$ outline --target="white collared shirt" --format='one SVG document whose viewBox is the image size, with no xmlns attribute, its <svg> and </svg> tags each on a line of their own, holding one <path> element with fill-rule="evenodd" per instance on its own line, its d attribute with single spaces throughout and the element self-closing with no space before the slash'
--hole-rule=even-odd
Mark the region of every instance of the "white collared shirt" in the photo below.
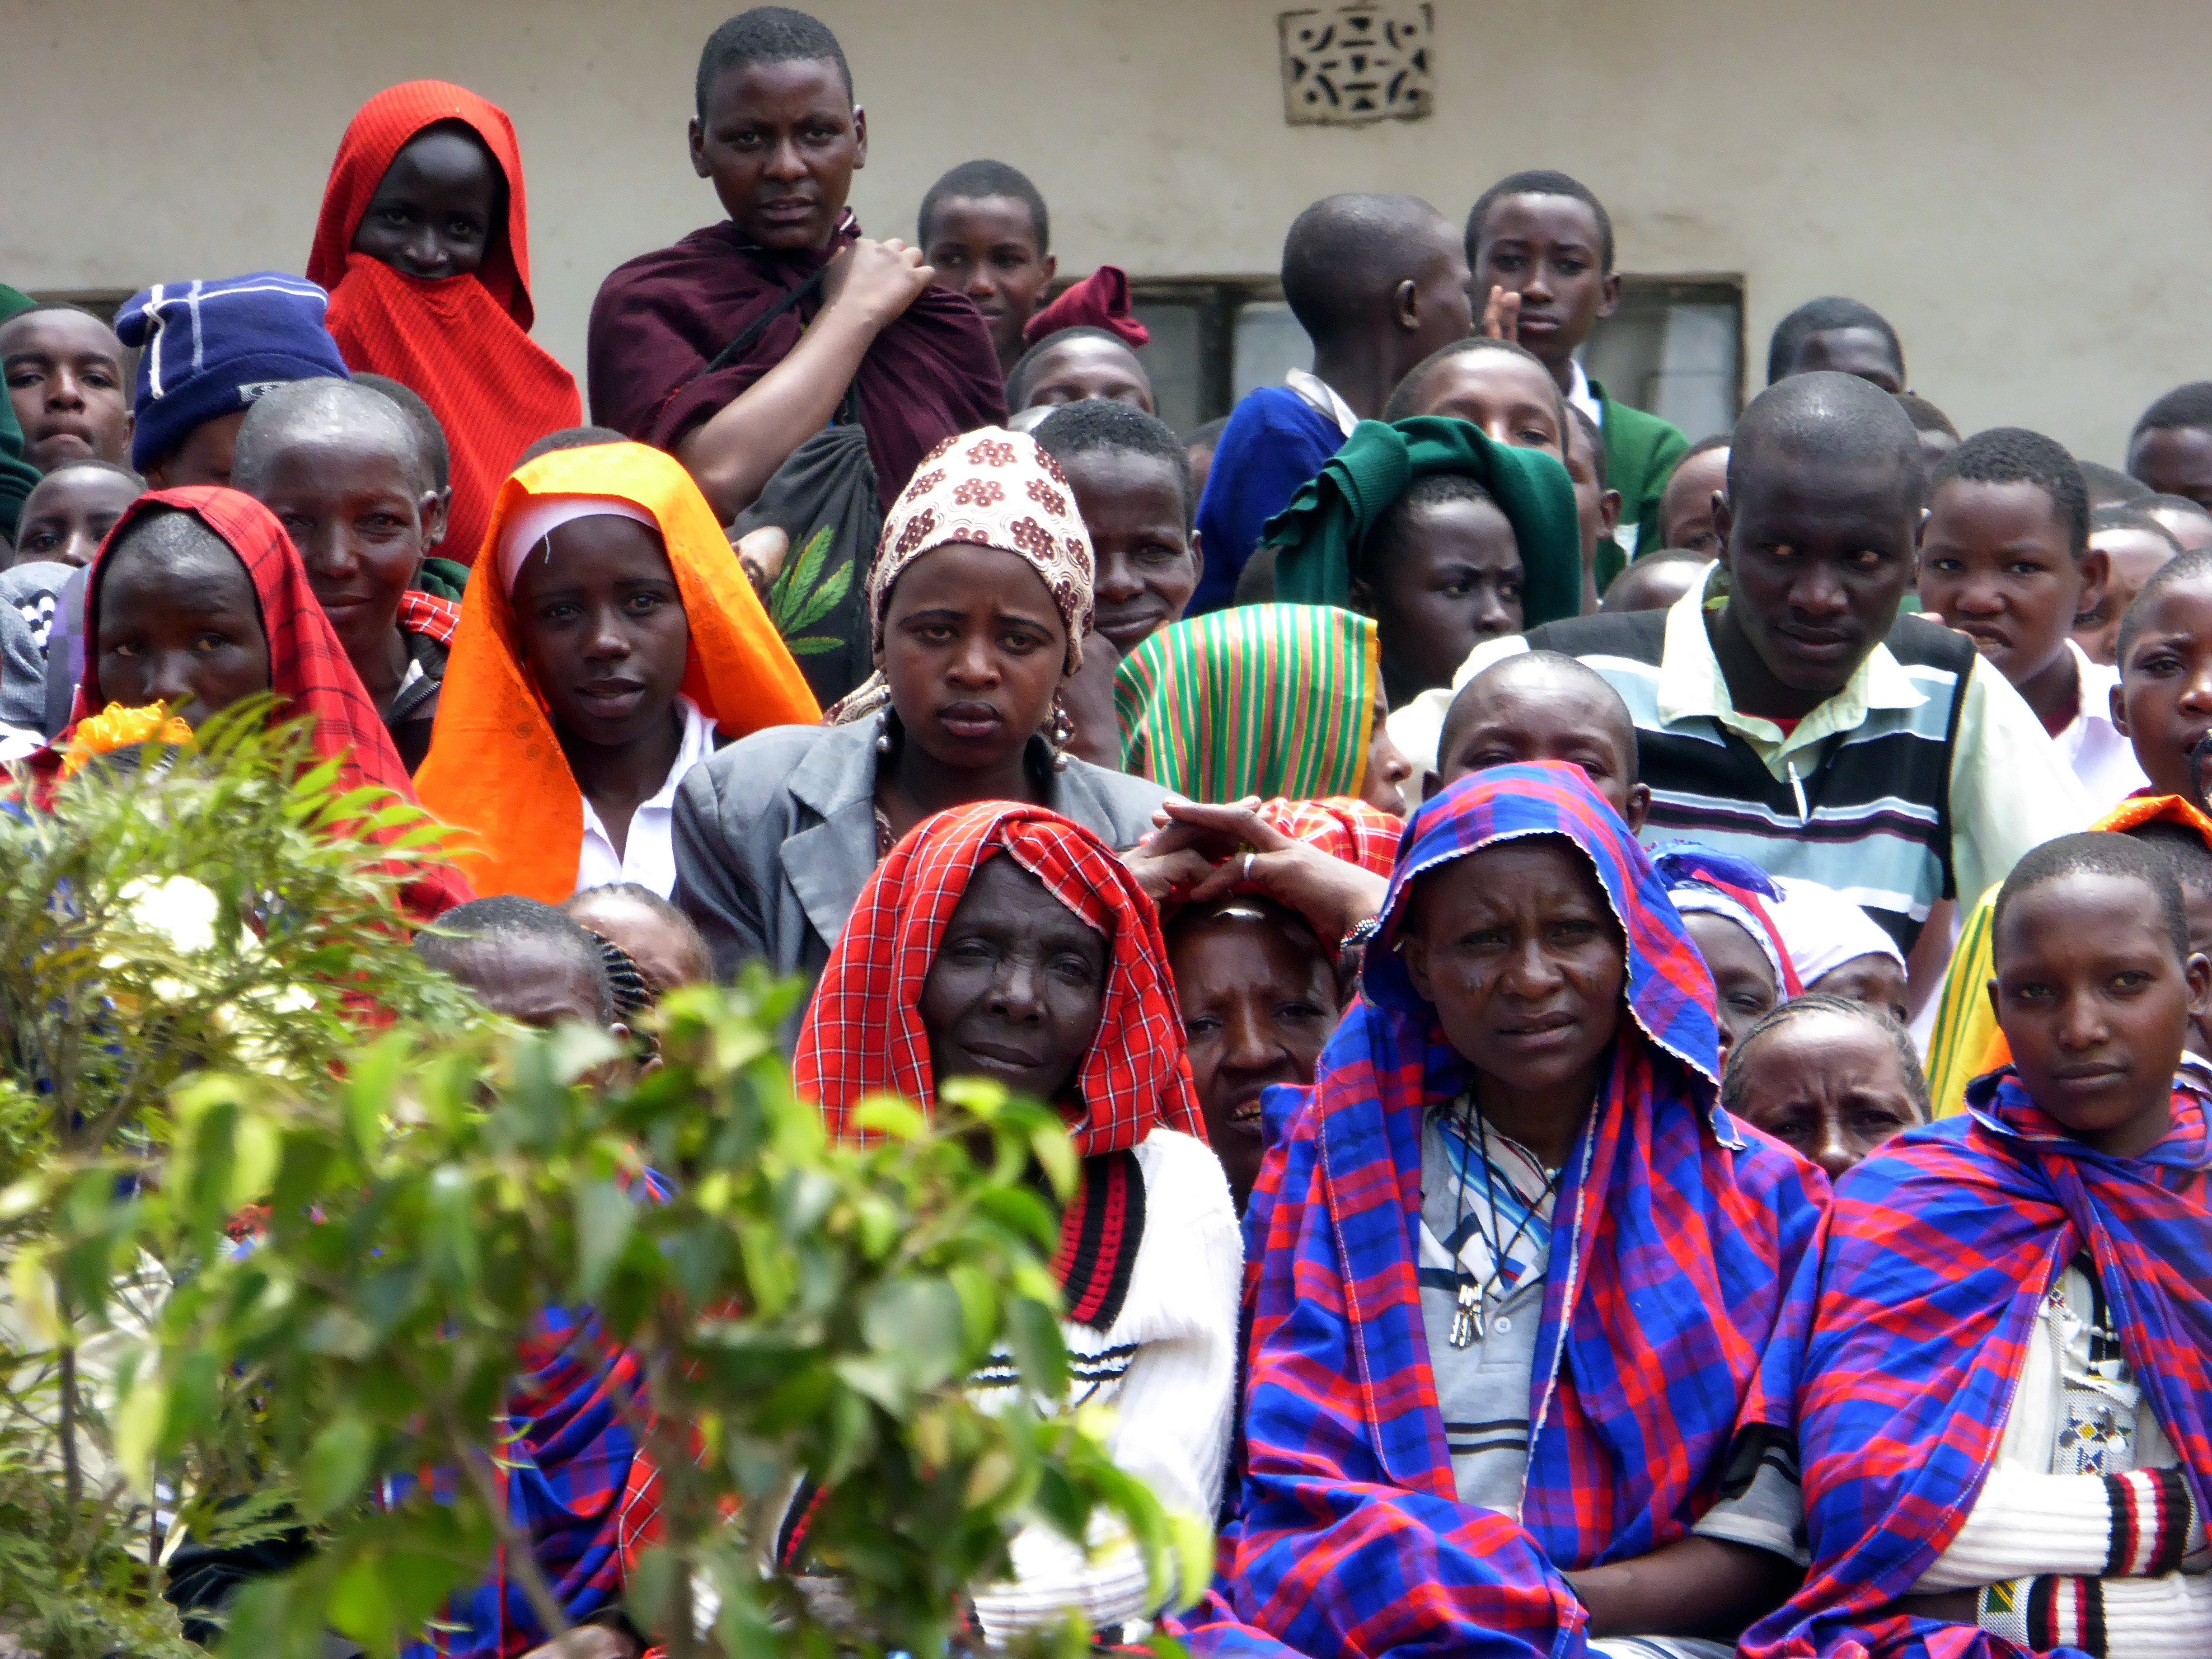
<svg viewBox="0 0 2212 1659">
<path fill-rule="evenodd" d="M 690 769 L 714 753 L 714 726 L 689 698 L 679 696 L 676 702 L 684 721 L 678 757 L 658 792 L 635 809 L 622 853 L 618 857 L 600 817 L 588 799 L 581 800 L 584 830 L 575 891 L 625 882 L 641 884 L 665 898 L 672 895 L 676 876 L 672 844 L 672 809 L 678 786 Z"/>
<path fill-rule="evenodd" d="M 2120 680 L 2117 668 L 2096 663 L 2070 638 L 2066 647 L 2075 656 L 2079 678 L 2079 701 L 2075 719 L 2054 737 L 2056 744 L 2099 812 L 2106 811 L 2148 781 L 2136 757 L 2130 740 L 2117 730 L 2111 719 L 2111 693 Z"/>
<path fill-rule="evenodd" d="M 2094 816 L 2087 797 L 2041 724 L 2002 674 L 1977 655 L 1967 676 L 1952 756 L 1948 801 L 1955 884 L 1958 892 L 1978 894 L 2000 879 L 2026 852 L 2046 840 L 2085 828 Z M 1668 611 L 1656 702 L 1662 725 L 1697 716 L 1712 720 L 1741 736 L 1774 778 L 1786 779 L 1800 755 L 1865 723 L 1869 709 L 1912 708 L 1927 700 L 1903 666 L 1884 645 L 1877 645 L 1840 690 L 1814 708 L 1786 734 L 1773 720 L 1738 712 L 1705 629 L 1704 588 L 1695 586 Z M 1419 776 L 1424 768 L 1434 771 L 1443 718 L 1457 690 L 1497 660 L 1528 649 L 1526 638 L 1516 634 L 1476 646 L 1455 673 L 1452 689 L 1424 691 L 1389 716 L 1389 733 Z"/>
<path fill-rule="evenodd" d="M 1286 373 L 1284 384 L 1317 411 L 1328 416 L 1335 422 L 1343 435 L 1348 438 L 1358 422 L 1358 417 L 1332 387 L 1308 371 L 1293 368 Z"/>
<path fill-rule="evenodd" d="M 1592 392 L 1589 380 L 1578 360 L 1570 359 L 1573 382 L 1565 396 L 1569 403 L 1584 412 L 1602 434 L 1604 411 L 1602 404 Z M 1632 521 L 1627 527 L 1633 530 Z"/>
</svg>

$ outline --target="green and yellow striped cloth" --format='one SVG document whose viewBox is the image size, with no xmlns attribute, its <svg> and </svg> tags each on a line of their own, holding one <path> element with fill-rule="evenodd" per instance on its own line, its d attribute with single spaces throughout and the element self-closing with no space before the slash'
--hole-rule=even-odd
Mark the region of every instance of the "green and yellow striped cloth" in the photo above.
<svg viewBox="0 0 2212 1659">
<path fill-rule="evenodd" d="M 1376 623 L 1345 610 L 1303 603 L 1241 606 L 1180 622 L 1147 638 L 1116 670 L 1116 702 L 1123 735 L 1124 768 L 1196 801 L 1218 803 L 1255 794 L 1264 799 L 1313 799 L 1359 794 L 1381 688 Z"/>
</svg>

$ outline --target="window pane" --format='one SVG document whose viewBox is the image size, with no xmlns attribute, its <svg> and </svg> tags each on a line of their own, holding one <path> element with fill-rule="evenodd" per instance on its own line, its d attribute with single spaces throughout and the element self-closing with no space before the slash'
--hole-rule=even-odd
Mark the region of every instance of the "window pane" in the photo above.
<svg viewBox="0 0 2212 1659">
<path fill-rule="evenodd" d="M 1285 303 L 1279 301 L 1252 301 L 1240 307 L 1236 314 L 1233 334 L 1232 385 L 1233 398 L 1239 399 L 1260 386 L 1280 385 L 1290 368 L 1310 369 L 1312 360 L 1311 343 Z"/>
<path fill-rule="evenodd" d="M 1133 312 L 1152 333 L 1151 342 L 1139 352 L 1152 384 L 1157 411 L 1163 421 L 1181 434 L 1201 422 L 1201 309 L 1196 303 L 1162 301 L 1133 304 Z"/>
<path fill-rule="evenodd" d="M 1660 415 L 1679 427 L 1692 441 L 1729 429 L 1740 410 L 1741 286 L 1729 279 L 1682 280 L 1626 277 L 1623 297 L 1614 316 L 1599 324 L 1582 356 L 1586 368 L 1619 401 Z"/>
</svg>

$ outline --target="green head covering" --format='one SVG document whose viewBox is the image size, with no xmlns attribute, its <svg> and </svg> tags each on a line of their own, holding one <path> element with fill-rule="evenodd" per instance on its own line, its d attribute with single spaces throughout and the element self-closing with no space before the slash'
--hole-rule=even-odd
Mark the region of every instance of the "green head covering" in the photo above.
<svg viewBox="0 0 2212 1659">
<path fill-rule="evenodd" d="M 0 395 L 0 532 L 12 544 L 16 533 L 21 509 L 41 474 L 24 459 L 23 435 L 8 398 Z M 18 290 L 0 283 L 0 324 L 30 308 L 35 302 Z"/>
<path fill-rule="evenodd" d="M 1391 423 L 1365 420 L 1263 531 L 1261 544 L 1277 549 L 1276 594 L 1279 600 L 1336 606 L 1349 603 L 1352 559 L 1414 479 L 1435 473 L 1461 473 L 1472 478 L 1492 497 L 1514 530 L 1525 574 L 1522 604 L 1528 628 L 1579 614 L 1583 586 L 1580 532 L 1572 483 L 1560 460 L 1541 451 L 1494 443 L 1470 422 L 1443 416 L 1417 416 Z"/>
<path fill-rule="evenodd" d="M 1342 609 L 1297 604 L 1239 606 L 1177 623 L 1151 635 L 1119 665 L 1115 677 L 1116 707 L 1124 733 L 1124 767 L 1193 800 L 1221 804 L 1254 794 L 1264 799 L 1316 799 L 1358 794 L 1364 779 L 1380 678 L 1376 623 Z"/>
</svg>

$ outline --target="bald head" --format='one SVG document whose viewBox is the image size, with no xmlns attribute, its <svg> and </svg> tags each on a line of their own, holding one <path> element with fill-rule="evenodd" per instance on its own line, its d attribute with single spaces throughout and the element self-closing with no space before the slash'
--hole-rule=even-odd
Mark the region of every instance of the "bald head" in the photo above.
<svg viewBox="0 0 2212 1659">
<path fill-rule="evenodd" d="M 1793 375 L 1771 386 L 1752 402 L 1737 422 L 1729 447 L 1727 480 L 1730 500 L 1739 501 L 1764 477 L 1780 469 L 1843 466 L 1893 477 L 1898 489 L 1912 493 L 1912 508 L 1918 507 L 1923 470 L 1916 429 L 1896 398 L 1858 376 L 1830 371 L 1819 371 Z"/>
<path fill-rule="evenodd" d="M 233 487 L 258 497 L 268 483 L 270 470 L 281 453 L 300 442 L 342 443 L 348 448 L 390 455 L 404 468 L 410 493 L 428 494 L 437 488 L 418 435 L 402 408 L 380 391 L 331 377 L 316 377 L 272 387 L 254 402 L 238 433 L 232 476 Z"/>
<path fill-rule="evenodd" d="M 1456 695 L 1447 714 L 1438 743 L 1437 787 L 1446 787 L 1468 775 L 1500 765 L 1548 761 L 1576 764 L 1633 831 L 1640 830 L 1649 803 L 1649 789 L 1638 782 L 1635 725 L 1621 696 L 1602 677 L 1574 658 L 1550 651 L 1527 651 L 1506 657 L 1473 678 Z"/>
<path fill-rule="evenodd" d="M 1446 301 L 1445 289 L 1455 286 L 1463 302 L 1468 278 L 1464 255 L 1455 230 L 1430 204 L 1414 196 L 1346 192 L 1322 198 L 1297 216 L 1285 238 L 1280 273 L 1286 303 L 1317 347 L 1326 348 L 1388 324 L 1401 301 L 1401 284 L 1435 296 L 1432 310 Z M 1470 319 L 1463 319 L 1420 353 L 1468 331 Z"/>
</svg>

